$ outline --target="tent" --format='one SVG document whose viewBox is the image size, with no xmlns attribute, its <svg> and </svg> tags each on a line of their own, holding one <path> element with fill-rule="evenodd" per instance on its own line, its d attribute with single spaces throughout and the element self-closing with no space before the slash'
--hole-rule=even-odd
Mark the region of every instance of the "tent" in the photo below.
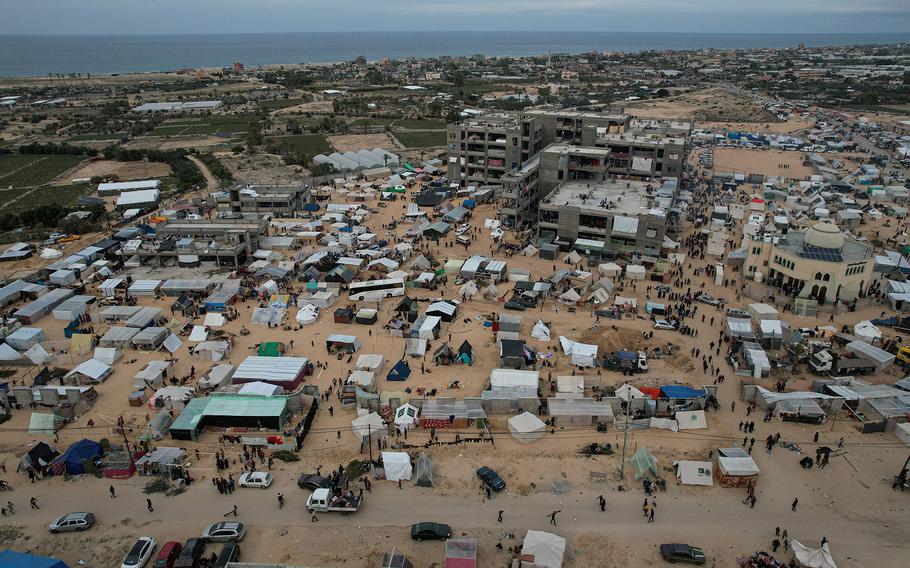
<svg viewBox="0 0 910 568">
<path fill-rule="evenodd" d="M 410 460 L 410 456 L 404 452 L 390 452 L 382 451 L 382 458 L 385 474 L 385 478 L 390 481 L 410 480 L 413 472 Z"/>
<path fill-rule="evenodd" d="M 812 568 L 837 568 L 830 551 L 827 543 L 823 544 L 820 548 L 811 548 L 804 545 L 798 541 L 794 540 L 790 543 L 796 560 L 802 565 Z"/>
<path fill-rule="evenodd" d="M 752 458 L 743 451 L 741 456 L 738 452 L 731 452 L 734 456 L 723 455 L 724 449 L 718 450 L 717 461 L 716 475 L 721 486 L 728 487 L 745 487 L 751 482 L 757 480 L 760 470 Z M 733 450 L 739 450 L 742 448 L 736 448 Z"/>
<path fill-rule="evenodd" d="M 294 319 L 301 325 L 308 325 L 314 323 L 318 318 L 319 312 L 319 308 L 311 304 L 308 304 L 299 309 Z"/>
<path fill-rule="evenodd" d="M 355 369 L 364 370 L 375 372 L 381 369 L 384 363 L 384 356 L 380 354 L 361 354 L 356 361 Z"/>
<path fill-rule="evenodd" d="M 910 423 L 897 423 L 895 427 L 894 433 L 899 439 L 909 446 L 910 446 Z"/>
<path fill-rule="evenodd" d="M 416 481 L 415 482 L 417 486 L 426 487 L 432 487 L 434 484 L 433 465 L 426 452 L 420 452 L 417 456 L 415 464 L 415 469 L 414 473 Z"/>
<path fill-rule="evenodd" d="M 636 398 L 648 398 L 648 396 L 640 390 L 628 384 L 625 384 L 615 390 L 615 396 L 619 397 L 622 400 L 627 402 L 631 399 Z"/>
<path fill-rule="evenodd" d="M 860 339 L 868 343 L 874 343 L 876 340 L 881 339 L 882 335 L 878 327 L 868 320 L 865 320 L 858 323 L 854 326 L 854 334 Z"/>
<path fill-rule="evenodd" d="M 22 457 L 17 471 L 22 472 L 26 472 L 30 467 L 40 472 L 54 460 L 60 454 L 57 450 L 45 442 L 38 442 L 27 451 Z M 43 416 L 50 416 L 54 419 L 53 415 L 40 415 Z M 33 413 L 32 418 L 38 414 Z"/>
<path fill-rule="evenodd" d="M 558 535 L 544 531 L 528 530 L 522 544 L 522 556 L 534 558 L 529 562 L 522 561 L 522 568 L 561 568 L 566 549 L 566 540 Z"/>
<path fill-rule="evenodd" d="M 392 550 L 384 553 L 381 561 L 378 566 L 381 568 L 414 568 L 413 563 L 397 549 L 393 548 Z"/>
<path fill-rule="evenodd" d="M 170 362 L 152 360 L 146 366 L 135 374 L 133 380 L 133 387 L 139 389 L 143 389 L 148 387 L 156 389 L 161 387 L 168 376 L 172 365 Z"/>
<path fill-rule="evenodd" d="M 673 463 L 677 470 L 677 479 L 684 485 L 690 485 L 713 486 L 713 468 L 711 462 L 693 461 L 684 460 Z"/>
<path fill-rule="evenodd" d="M 395 411 L 394 423 L 396 428 L 402 430 L 407 430 L 417 425 L 417 417 L 419 412 L 418 408 L 407 403 L 405 403 L 397 408 Z"/>
<path fill-rule="evenodd" d="M 96 347 L 92 358 L 108 365 L 111 366 L 119 359 L 122 354 L 119 349 L 113 348 Z"/>
<path fill-rule="evenodd" d="M 388 429 L 383 419 L 377 413 L 373 412 L 359 417 L 352 421 L 352 429 L 354 433 L 361 441 L 368 441 L 374 438 L 387 437 Z"/>
<path fill-rule="evenodd" d="M 284 349 L 284 344 L 280 342 L 272 341 L 260 343 L 258 348 L 257 355 L 261 357 L 280 357 Z"/>
<path fill-rule="evenodd" d="M 387 376 L 387 380 L 392 381 L 405 381 L 411 373 L 411 371 L 407 362 L 403 360 L 401 360 L 391 369 Z"/>
<path fill-rule="evenodd" d="M 105 381 L 113 372 L 111 366 L 94 359 L 88 359 L 66 374 L 63 378 L 67 378 L 74 376 L 78 382 L 92 382 L 99 383 Z"/>
<path fill-rule="evenodd" d="M 375 392 L 375 373 L 364 370 L 357 370 L 352 372 L 347 378 L 345 382 L 347 384 L 354 384 L 366 392 Z"/>
<path fill-rule="evenodd" d="M 0 552 L 0 566 L 7 568 L 69 568 L 67 564 L 60 560 L 50 557 L 39 556 L 10 550 L 4 550 Z"/>
<path fill-rule="evenodd" d="M 572 251 L 566 255 L 563 259 L 563 261 L 569 264 L 576 264 L 582 261 L 582 257 L 576 251 Z"/>
<path fill-rule="evenodd" d="M 60 456 L 53 461 L 63 463 L 65 466 L 66 472 L 71 475 L 77 475 L 92 471 L 92 464 L 95 459 L 103 455 L 102 444 L 87 439 L 83 439 L 73 444 Z"/>
<path fill-rule="evenodd" d="M 550 329 L 539 319 L 534 326 L 531 332 L 532 338 L 537 339 L 543 341 L 550 341 Z"/>
<path fill-rule="evenodd" d="M 572 364 L 583 367 L 590 367 L 594 365 L 594 360 L 597 356 L 598 346 L 591 344 L 585 344 L 573 341 L 563 336 L 559 336 L 560 343 L 565 354 L 570 355 Z"/>
<path fill-rule="evenodd" d="M 675 415 L 678 425 L 679 430 L 698 429 L 707 429 L 707 424 L 704 410 L 695 410 L 693 411 L 677 411 Z"/>
<path fill-rule="evenodd" d="M 642 447 L 631 457 L 631 462 L 635 469 L 635 479 L 641 479 L 649 473 L 656 477 L 658 474 L 656 459 L 652 453 L 646 448 Z"/>
<path fill-rule="evenodd" d="M 188 338 L 188 341 L 193 342 L 202 342 L 207 340 L 208 336 L 208 331 L 205 326 L 201 325 L 194 325 Z"/>
<path fill-rule="evenodd" d="M 634 280 L 643 280 L 645 277 L 646 271 L 644 266 L 638 265 L 629 265 L 626 267 L 626 271 L 625 275 L 627 279 Z"/>
<path fill-rule="evenodd" d="M 525 443 L 530 443 L 542 437 L 545 433 L 546 425 L 535 415 L 525 411 L 508 419 L 508 428 L 513 437 L 520 442 Z"/>
</svg>

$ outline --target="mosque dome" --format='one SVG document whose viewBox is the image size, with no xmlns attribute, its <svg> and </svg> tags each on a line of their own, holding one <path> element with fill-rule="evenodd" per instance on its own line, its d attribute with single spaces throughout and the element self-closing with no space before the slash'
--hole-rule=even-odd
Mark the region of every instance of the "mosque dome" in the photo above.
<svg viewBox="0 0 910 568">
<path fill-rule="evenodd" d="M 805 244 L 821 248 L 832 249 L 841 249 L 844 244 L 844 236 L 839 228 L 829 222 L 820 222 L 806 231 L 804 242 Z"/>
</svg>

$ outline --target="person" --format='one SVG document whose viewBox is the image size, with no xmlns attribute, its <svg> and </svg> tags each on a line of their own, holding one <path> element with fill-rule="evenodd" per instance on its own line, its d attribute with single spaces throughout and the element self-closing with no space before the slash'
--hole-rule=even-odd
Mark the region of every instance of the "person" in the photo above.
<svg viewBox="0 0 910 568">
<path fill-rule="evenodd" d="M 606 504 L 605 498 L 601 494 L 598 498 L 600 509 L 603 513 L 605 510 L 605 502 Z"/>
<path fill-rule="evenodd" d="M 109 486 L 110 498 L 116 498 L 115 487 L 112 485 Z"/>
<path fill-rule="evenodd" d="M 149 497 L 145 500 L 147 501 L 147 508 L 149 512 L 153 512 L 154 510 L 152 503 Z"/>
<path fill-rule="evenodd" d="M 776 538 L 772 541 L 772 551 L 776 553 L 780 545 L 780 540 Z"/>
<path fill-rule="evenodd" d="M 236 517 L 237 515 L 238 517 L 238 509 L 236 505 L 233 505 L 233 509 L 224 515 L 226 517 L 232 514 Z"/>
<path fill-rule="evenodd" d="M 550 524 L 557 526 L 556 517 L 556 515 L 562 510 L 557 510 L 552 512 L 549 516 L 550 520 Z"/>
<path fill-rule="evenodd" d="M 792 511 L 795 512 L 797 508 L 798 504 L 798 498 L 795 498 L 792 503 L 791 508 Z"/>
<path fill-rule="evenodd" d="M 504 522 L 503 521 L 503 510 L 499 510 L 498 513 L 497 521 L 500 523 Z"/>
<path fill-rule="evenodd" d="M 653 507 L 650 511 L 648 519 L 648 523 L 652 523 L 654 522 L 655 510 Z"/>
<path fill-rule="evenodd" d="M 819 439 L 819 433 L 820 432 L 816 431 L 813 438 L 814 443 L 818 443 Z"/>
<path fill-rule="evenodd" d="M 823 547 L 825 546 L 828 541 L 827 537 L 825 537 L 823 536 L 821 540 L 820 546 Z"/>
<path fill-rule="evenodd" d="M 30 500 L 30 504 L 32 509 L 39 510 L 40 508 L 38 505 L 37 499 L 33 496 Z"/>
<path fill-rule="evenodd" d="M 776 527 L 775 528 L 775 536 L 780 536 L 780 527 L 778 526 Z"/>
<path fill-rule="evenodd" d="M 311 512 L 311 523 L 315 522 L 319 522 L 319 520 L 315 511 L 315 510 Z"/>
<path fill-rule="evenodd" d="M 15 509 L 14 505 L 11 501 L 7 501 L 7 507 L 6 507 L 10 514 L 15 514 Z"/>
<path fill-rule="evenodd" d="M 279 509 L 283 508 L 285 502 L 284 497 L 282 493 L 278 493 L 277 499 L 279 505 Z"/>
</svg>

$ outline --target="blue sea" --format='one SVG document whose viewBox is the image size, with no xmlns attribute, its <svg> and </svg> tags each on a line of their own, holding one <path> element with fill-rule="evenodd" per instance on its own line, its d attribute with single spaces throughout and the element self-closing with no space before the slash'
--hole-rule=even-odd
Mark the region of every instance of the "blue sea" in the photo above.
<svg viewBox="0 0 910 568">
<path fill-rule="evenodd" d="M 535 55 L 549 52 L 574 54 L 595 51 L 634 52 L 652 50 L 687 50 L 705 48 L 775 48 L 805 46 L 910 43 L 910 33 L 852 34 L 739 34 L 600 32 L 423 32 L 316 32 L 257 34 L 137 35 L 0 35 L 0 76 L 45 76 L 50 73 L 80 73 L 101 74 L 162 71 L 199 67 L 220 67 L 239 61 L 249 66 L 269 64 L 346 61 L 362 55 L 371 60 L 390 58 L 474 55 Z"/>
</svg>

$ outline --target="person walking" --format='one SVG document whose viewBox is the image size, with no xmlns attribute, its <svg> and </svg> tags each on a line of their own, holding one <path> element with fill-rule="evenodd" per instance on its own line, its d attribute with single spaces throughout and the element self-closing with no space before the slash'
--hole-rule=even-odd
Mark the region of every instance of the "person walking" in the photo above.
<svg viewBox="0 0 910 568">
<path fill-rule="evenodd" d="M 791 511 L 795 512 L 797 510 L 798 502 L 798 498 L 795 498 L 792 503 L 791 507 Z"/>
<path fill-rule="evenodd" d="M 279 509 L 282 509 L 285 503 L 285 501 L 284 497 L 282 493 L 278 493 L 277 499 L 279 505 Z"/>
<path fill-rule="evenodd" d="M 549 516 L 550 521 L 548 522 L 552 525 L 557 526 L 556 517 L 556 515 L 562 510 L 557 510 L 552 512 Z"/>
<path fill-rule="evenodd" d="M 111 499 L 116 498 L 116 494 L 115 489 L 113 485 L 110 485 L 109 488 L 110 497 Z"/>
<path fill-rule="evenodd" d="M 30 500 L 31 509 L 40 510 L 37 499 L 33 496 Z"/>
<path fill-rule="evenodd" d="M 606 501 L 603 495 L 599 495 L 598 499 L 601 512 L 605 512 L 605 505 Z"/>
<path fill-rule="evenodd" d="M 238 515 L 238 509 L 236 505 L 233 505 L 233 506 L 232 510 L 224 514 L 224 517 L 226 517 L 233 514 L 233 516 L 237 517 Z"/>
<path fill-rule="evenodd" d="M 653 523 L 654 521 L 655 513 L 655 509 L 653 508 L 651 508 L 648 518 L 648 523 Z"/>
<path fill-rule="evenodd" d="M 319 519 L 318 518 L 315 510 L 311 511 L 311 523 L 318 522 L 319 522 Z"/>
<path fill-rule="evenodd" d="M 154 509 L 150 498 L 148 498 L 146 499 L 147 503 L 147 510 L 150 512 L 154 512 Z"/>
<path fill-rule="evenodd" d="M 780 540 L 776 538 L 772 541 L 772 551 L 776 553 L 780 545 Z"/>
<path fill-rule="evenodd" d="M 504 522 L 503 521 L 503 510 L 499 510 L 498 512 L 497 521 L 500 523 Z"/>
</svg>

